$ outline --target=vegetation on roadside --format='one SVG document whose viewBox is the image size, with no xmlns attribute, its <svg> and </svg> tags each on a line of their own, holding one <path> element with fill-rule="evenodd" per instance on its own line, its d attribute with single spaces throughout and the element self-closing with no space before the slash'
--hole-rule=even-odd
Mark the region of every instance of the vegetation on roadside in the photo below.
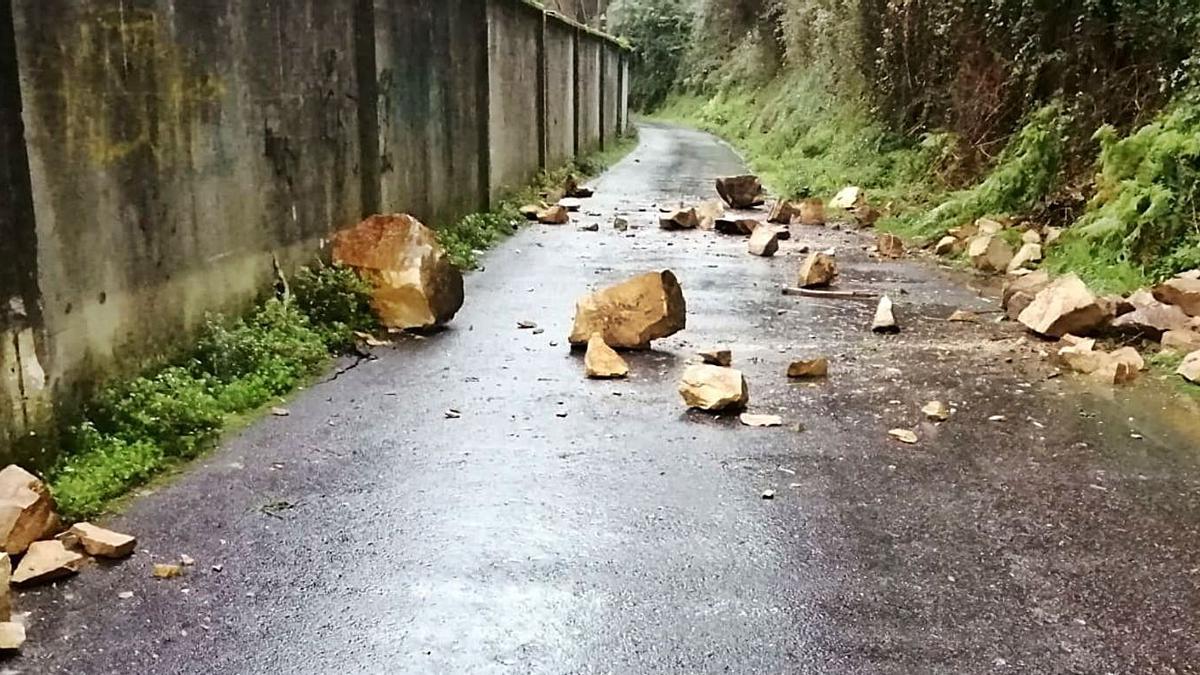
<svg viewBox="0 0 1200 675">
<path fill-rule="evenodd" d="M 268 300 L 244 318 L 209 317 L 190 353 L 148 369 L 144 375 L 103 388 L 87 408 L 83 420 L 68 431 L 64 458 L 47 475 L 62 516 L 70 520 L 86 519 L 103 511 L 110 502 L 173 465 L 196 457 L 214 443 L 221 431 L 240 416 L 250 414 L 292 392 L 322 370 L 332 353 L 354 344 L 354 331 L 370 331 L 377 327 L 369 308 L 370 289 L 353 271 L 339 266 L 321 266 L 298 273 L 292 283 L 292 296 Z"/>
</svg>

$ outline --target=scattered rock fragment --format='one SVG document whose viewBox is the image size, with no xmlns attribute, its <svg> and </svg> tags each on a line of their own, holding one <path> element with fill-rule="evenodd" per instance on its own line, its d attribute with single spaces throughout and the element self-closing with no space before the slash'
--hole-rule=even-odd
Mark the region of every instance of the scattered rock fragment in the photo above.
<svg viewBox="0 0 1200 675">
<path fill-rule="evenodd" d="M 763 187 L 759 178 L 753 175 L 723 177 L 716 180 L 716 189 L 721 198 L 733 209 L 746 209 L 759 206 L 764 203 L 763 192 Z"/>
<path fill-rule="evenodd" d="M 1095 349 L 1095 340 L 1079 338 L 1071 335 L 1064 337 L 1065 346 L 1058 351 L 1058 359 L 1066 367 L 1078 373 L 1089 375 L 1096 379 L 1112 384 L 1121 384 L 1129 382 L 1137 378 L 1141 370 L 1145 370 L 1145 362 L 1137 351 L 1131 347 L 1125 347 L 1110 353 Z"/>
<path fill-rule="evenodd" d="M 742 372 L 735 369 L 701 364 L 688 367 L 683 376 L 679 391 L 687 407 L 710 411 L 716 411 L 745 408 L 749 401 L 748 385 Z"/>
<path fill-rule="evenodd" d="M 802 225 L 813 226 L 819 226 L 825 224 L 826 220 L 824 203 L 821 199 L 815 198 L 801 200 L 798 207 L 798 212 L 794 221 Z"/>
<path fill-rule="evenodd" d="M 575 176 L 571 175 L 564 181 L 563 192 L 566 198 L 585 199 L 590 198 L 594 195 L 594 191 L 589 188 L 580 186 Z"/>
<path fill-rule="evenodd" d="M 929 419 L 934 421 L 943 422 L 949 419 L 951 415 L 950 409 L 943 401 L 931 401 L 922 408 L 922 413 Z"/>
<path fill-rule="evenodd" d="M 1011 273 L 1026 267 L 1031 263 L 1041 261 L 1042 259 L 1042 248 L 1040 244 L 1036 243 L 1026 243 L 1021 248 L 1012 258 L 1007 267 L 1007 271 Z"/>
<path fill-rule="evenodd" d="M 748 219 L 738 219 L 722 218 L 715 221 L 714 228 L 718 233 L 736 236 L 745 236 L 752 235 L 756 228 L 760 224 L 758 220 Z"/>
<path fill-rule="evenodd" d="M 1037 230 L 1031 229 L 1022 233 L 1021 239 L 1023 244 L 1042 244 L 1042 236 Z"/>
<path fill-rule="evenodd" d="M 745 426 L 762 428 L 771 427 L 779 427 L 783 425 L 783 421 L 781 417 L 777 415 L 742 413 L 739 417 L 740 423 Z"/>
<path fill-rule="evenodd" d="M 887 258 L 900 258 L 904 256 L 905 252 L 905 246 L 901 238 L 895 235 L 888 233 L 883 233 L 877 239 L 877 248 L 880 256 Z"/>
<path fill-rule="evenodd" d="M 769 501 L 775 499 L 776 495 L 776 491 L 771 489 L 766 489 L 761 494 L 761 499 Z"/>
<path fill-rule="evenodd" d="M 585 357 L 586 376 L 591 379 L 615 379 L 627 377 L 629 370 L 628 365 L 620 355 L 605 343 L 602 335 L 594 334 L 589 340 Z"/>
<path fill-rule="evenodd" d="M 802 288 L 815 288 L 829 286 L 837 276 L 837 265 L 834 257 L 821 251 L 809 255 L 801 267 L 798 276 L 798 286 Z"/>
<path fill-rule="evenodd" d="M 799 209 L 796 204 L 788 200 L 780 199 L 772 207 L 766 220 L 771 223 L 788 225 L 792 223 L 794 218 L 799 215 Z"/>
<path fill-rule="evenodd" d="M 593 334 L 600 334 L 606 344 L 615 349 L 647 349 L 652 340 L 664 338 L 684 329 L 686 325 L 686 302 L 676 277 L 669 271 L 643 274 L 580 299 L 577 303 L 573 329 L 569 339 L 572 345 L 581 346 L 587 343 Z"/>
<path fill-rule="evenodd" d="M 1143 336 L 1159 341 L 1166 332 L 1177 331 L 1187 331 L 1190 327 L 1190 317 L 1178 306 L 1161 302 L 1149 291 L 1141 290 L 1130 296 L 1127 300 L 1133 311 L 1122 313 L 1111 323 L 1114 329 L 1124 333 Z"/>
<path fill-rule="evenodd" d="M 1007 271 L 1008 267 L 1014 256 L 1011 246 L 998 236 L 987 234 L 980 234 L 968 241 L 967 254 L 973 266 L 980 271 L 997 273 Z"/>
<path fill-rule="evenodd" d="M 830 208 L 849 210 L 857 208 L 866 204 L 866 197 L 865 193 L 860 187 L 854 186 L 848 186 L 839 191 L 835 197 L 829 203 Z"/>
<path fill-rule="evenodd" d="M 13 570 L 10 556 L 6 553 L 0 553 L 0 622 L 5 622 L 10 620 L 12 616 L 12 605 L 10 584 Z"/>
<path fill-rule="evenodd" d="M 594 222 L 591 223 L 585 224 L 578 227 L 578 231 L 585 232 L 599 232 L 599 224 Z"/>
<path fill-rule="evenodd" d="M 950 322 L 975 323 L 979 321 L 979 315 L 968 310 L 956 310 L 946 319 Z"/>
<path fill-rule="evenodd" d="M 732 364 L 732 353 L 730 349 L 714 349 L 716 350 L 703 351 L 698 354 L 705 364 L 723 367 L 730 367 Z"/>
<path fill-rule="evenodd" d="M 900 328 L 895 318 L 893 302 L 888 296 L 884 295 L 880 300 L 872 324 L 872 331 L 876 333 L 887 334 L 895 334 L 900 332 Z"/>
<path fill-rule="evenodd" d="M 1161 302 L 1176 306 L 1189 316 L 1194 317 L 1200 316 L 1200 278 L 1192 278 L 1181 276 L 1166 281 L 1154 288 L 1153 296 Z"/>
<path fill-rule="evenodd" d="M 889 435 L 897 440 L 906 444 L 916 444 L 919 440 L 917 436 L 912 430 L 899 428 L 888 431 Z"/>
<path fill-rule="evenodd" d="M 170 579 L 183 576 L 184 572 L 184 566 L 177 564 L 166 564 L 158 563 L 153 565 L 152 574 L 154 578 L 161 579 Z"/>
<path fill-rule="evenodd" d="M 1066 334 L 1085 335 L 1103 326 L 1110 317 L 1110 313 L 1101 304 L 1082 281 L 1075 274 L 1069 274 L 1054 281 L 1037 293 L 1033 300 L 1018 316 L 1018 321 L 1034 332 L 1044 336 L 1059 338 Z"/>
<path fill-rule="evenodd" d="M 699 221 L 698 228 L 705 230 L 713 230 L 718 219 L 724 218 L 725 214 L 725 209 L 721 201 L 717 200 L 706 200 L 696 207 L 696 213 Z"/>
<path fill-rule="evenodd" d="M 565 209 L 570 213 L 577 213 L 582 207 L 582 202 L 579 198 L 564 197 L 558 201 L 557 206 Z"/>
<path fill-rule="evenodd" d="M 974 224 L 977 234 L 984 236 L 993 236 L 997 235 L 1005 229 L 1005 224 L 997 220 L 987 217 L 983 217 L 976 220 Z"/>
<path fill-rule="evenodd" d="M 50 492 L 43 482 L 17 465 L 9 465 L 0 472 L 0 541 L 3 545 L 3 551 L 11 555 L 24 553 L 33 542 L 51 535 L 59 526 L 59 521 Z"/>
<path fill-rule="evenodd" d="M 5 651 L 9 652 L 17 650 L 22 646 L 26 639 L 26 633 L 24 625 L 14 622 L 6 621 L 0 623 L 0 651 Z"/>
<path fill-rule="evenodd" d="M 271 412 L 272 416 L 279 417 L 287 417 L 291 415 L 290 410 L 286 408 L 280 407 L 272 407 Z"/>
<path fill-rule="evenodd" d="M 1146 367 L 1144 360 L 1134 347 L 1124 347 L 1108 353 L 1106 361 L 1093 375 L 1108 383 L 1115 384 L 1123 384 L 1134 381 Z"/>
<path fill-rule="evenodd" d="M 863 205 L 849 210 L 859 228 L 872 228 L 882 216 L 882 212 L 869 205 Z"/>
<path fill-rule="evenodd" d="M 696 229 L 700 226 L 700 220 L 695 208 L 688 209 L 680 209 L 669 213 L 661 218 L 659 222 L 661 229 L 672 231 Z"/>
<path fill-rule="evenodd" d="M 963 250 L 963 245 L 961 240 L 951 235 L 947 235 L 938 241 L 934 248 L 934 253 L 939 256 L 947 256 L 957 254 Z"/>
<path fill-rule="evenodd" d="M 1195 351 L 1186 356 L 1176 372 L 1178 374 L 1190 382 L 1200 384 L 1200 351 Z"/>
<path fill-rule="evenodd" d="M 1185 353 L 1190 353 L 1194 351 L 1200 350 L 1200 332 L 1190 330 L 1176 330 L 1168 331 L 1163 334 L 1161 344 L 1163 349 L 1171 350 L 1176 352 Z"/>
<path fill-rule="evenodd" d="M 828 376 L 829 370 L 829 363 L 827 358 L 817 358 L 793 361 L 789 366 L 787 372 L 787 377 L 793 379 L 800 379 L 823 378 Z"/>
<path fill-rule="evenodd" d="M 564 225 L 570 223 L 570 213 L 568 209 L 560 204 L 540 209 L 537 215 L 537 221 L 542 224 L 551 225 Z"/>
<path fill-rule="evenodd" d="M 375 215 L 356 226 L 338 233 L 334 241 L 333 256 L 335 260 L 355 268 L 373 287 L 372 305 L 383 327 L 399 329 L 424 329 L 449 322 L 464 303 L 464 286 L 462 274 L 450 261 L 439 243 L 435 232 L 410 215 Z"/>
<path fill-rule="evenodd" d="M 1047 247 L 1057 242 L 1061 237 L 1063 232 L 1063 228 L 1057 227 L 1051 227 L 1045 229 L 1043 236 L 1043 244 Z"/>
<path fill-rule="evenodd" d="M 38 583 L 52 580 L 76 573 L 87 558 L 83 554 L 69 550 L 61 541 L 53 540 L 32 542 L 12 576 L 12 584 L 19 585 Z"/>
<path fill-rule="evenodd" d="M 751 255 L 762 257 L 772 257 L 779 251 L 779 232 L 775 228 L 767 227 L 760 227 L 755 229 L 749 241 L 748 250 Z"/>
<path fill-rule="evenodd" d="M 545 207 L 545 205 L 531 204 L 530 204 L 519 207 L 519 212 L 526 220 L 535 221 L 539 219 L 539 215 Z"/>
<path fill-rule="evenodd" d="M 779 241 L 791 240 L 791 233 L 790 228 L 786 225 L 781 225 L 777 226 L 767 226 L 774 231 Z"/>
<path fill-rule="evenodd" d="M 615 217 L 613 221 L 613 226 L 614 230 L 621 232 L 626 232 L 629 228 L 629 223 L 627 219 L 619 217 Z"/>
<path fill-rule="evenodd" d="M 127 557 L 132 554 L 136 543 L 136 538 L 130 535 L 119 533 L 84 522 L 75 524 L 69 532 L 77 537 L 84 550 L 90 555 L 103 558 L 116 559 Z"/>
<path fill-rule="evenodd" d="M 1022 311 L 1031 303 L 1038 293 L 1052 282 L 1049 273 L 1043 270 L 1038 270 L 1028 275 L 1008 280 L 1003 287 L 1002 298 L 1002 306 L 1010 320 L 1016 320 Z"/>
</svg>

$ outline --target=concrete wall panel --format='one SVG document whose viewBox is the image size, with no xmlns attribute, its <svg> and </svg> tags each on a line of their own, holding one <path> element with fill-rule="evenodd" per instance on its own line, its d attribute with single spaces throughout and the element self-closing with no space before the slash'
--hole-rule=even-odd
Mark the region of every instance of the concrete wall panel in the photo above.
<svg viewBox="0 0 1200 675">
<path fill-rule="evenodd" d="M 575 127 L 575 70 L 574 66 L 576 27 L 552 16 L 547 18 L 544 41 L 545 102 L 546 166 L 551 167 L 560 166 L 571 160 L 575 153 L 574 141 Z"/>
<path fill-rule="evenodd" d="M 489 0 L 488 5 L 489 94 L 490 162 L 490 190 L 493 200 L 530 182 L 541 166 L 540 151 L 542 140 L 541 84 L 539 74 L 541 63 L 540 47 L 544 20 L 543 13 L 534 6 L 508 0 Z"/>
<path fill-rule="evenodd" d="M 602 67 L 601 72 L 601 147 L 607 147 L 616 139 L 620 132 L 620 89 L 621 49 L 612 43 L 604 42 L 601 48 Z"/>
<path fill-rule="evenodd" d="M 588 33 L 579 32 L 576 49 L 576 155 L 581 155 L 599 149 L 601 145 L 601 69 L 603 42 L 598 38 Z"/>
</svg>

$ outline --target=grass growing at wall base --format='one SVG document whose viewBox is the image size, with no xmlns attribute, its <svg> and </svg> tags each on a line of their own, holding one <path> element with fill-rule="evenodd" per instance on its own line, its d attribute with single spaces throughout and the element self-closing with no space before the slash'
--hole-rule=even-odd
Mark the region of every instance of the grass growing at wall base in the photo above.
<svg viewBox="0 0 1200 675">
<path fill-rule="evenodd" d="M 518 211 L 522 205 L 539 203 L 561 188 L 568 176 L 574 176 L 581 181 L 599 174 L 629 153 L 637 144 L 636 134 L 632 132 L 628 135 L 620 137 L 606 149 L 589 155 L 557 169 L 541 172 L 531 185 L 507 197 L 497 206 L 489 212 L 471 214 L 455 223 L 437 228 L 440 242 L 455 265 L 464 270 L 475 269 L 479 255 L 513 233 L 516 227 L 525 221 Z"/>
</svg>

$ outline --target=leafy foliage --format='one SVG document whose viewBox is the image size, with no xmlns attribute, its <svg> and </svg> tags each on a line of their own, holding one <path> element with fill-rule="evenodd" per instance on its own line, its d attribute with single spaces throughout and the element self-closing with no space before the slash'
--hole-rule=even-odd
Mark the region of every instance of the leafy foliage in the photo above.
<svg viewBox="0 0 1200 675">
<path fill-rule="evenodd" d="M 327 345 L 334 350 L 344 349 L 353 344 L 355 332 L 369 332 L 377 328 L 377 320 L 371 308 L 371 288 L 353 269 L 339 264 L 301 269 L 292 281 L 291 286 L 297 306 L 322 333 Z"/>
<path fill-rule="evenodd" d="M 646 110 L 655 108 L 665 100 L 675 82 L 679 67 L 690 43 L 694 18 L 688 2 L 684 0 L 624 0 L 612 8 L 610 30 L 627 39 L 632 47 L 630 100 L 633 107 Z"/>
</svg>

